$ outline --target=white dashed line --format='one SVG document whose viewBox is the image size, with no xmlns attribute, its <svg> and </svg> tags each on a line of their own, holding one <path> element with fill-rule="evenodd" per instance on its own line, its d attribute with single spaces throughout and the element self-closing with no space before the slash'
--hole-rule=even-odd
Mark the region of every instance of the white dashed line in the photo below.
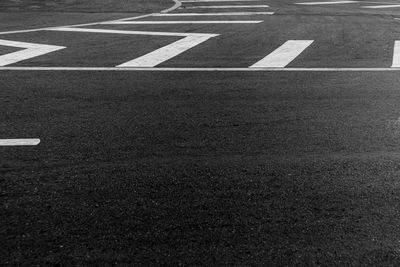
<svg viewBox="0 0 400 267">
<path fill-rule="evenodd" d="M 269 67 L 274 68 L 279 68 L 279 67 L 283 68 L 286 66 L 302 53 L 305 49 L 313 43 L 313 40 L 289 40 L 270 54 L 250 67 L 251 68 L 260 68 L 258 67 L 267 68 Z"/>
<path fill-rule="evenodd" d="M 0 139 L 0 146 L 35 146 L 39 144 L 40 143 L 40 139 Z"/>
</svg>

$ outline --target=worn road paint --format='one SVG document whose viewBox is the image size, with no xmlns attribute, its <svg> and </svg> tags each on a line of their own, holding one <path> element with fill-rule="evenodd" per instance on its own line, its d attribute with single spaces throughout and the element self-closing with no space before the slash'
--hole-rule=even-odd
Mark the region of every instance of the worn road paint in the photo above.
<svg viewBox="0 0 400 267">
<path fill-rule="evenodd" d="M 391 66 L 392 68 L 399 67 L 400 67 L 400 41 L 395 41 L 394 46 L 393 55 L 392 66 Z"/>
<path fill-rule="evenodd" d="M 275 13 L 273 12 L 217 12 L 215 13 L 179 13 L 159 14 L 154 14 L 151 16 L 162 17 L 169 17 L 190 16 L 242 16 L 261 15 L 272 15 Z"/>
<path fill-rule="evenodd" d="M 183 8 L 186 9 L 215 9 L 232 8 L 267 8 L 270 6 L 266 5 L 247 5 L 235 6 L 237 5 L 231 6 L 226 5 L 222 6 L 203 6 L 187 7 Z"/>
<path fill-rule="evenodd" d="M 395 4 L 391 5 L 386 5 L 370 6 L 364 6 L 361 8 L 376 9 L 391 8 L 396 8 L 400 7 L 400 5 L 398 4 L 394 5 Z"/>
<path fill-rule="evenodd" d="M 361 1 L 336 1 L 334 2 L 310 2 L 296 3 L 294 4 L 301 5 L 322 5 L 339 4 L 345 4 L 354 3 L 358 3 Z"/>
<path fill-rule="evenodd" d="M 233 20 L 229 21 L 120 21 L 106 22 L 101 24 L 113 24 L 117 25 L 130 24 L 134 25 L 137 24 L 141 25 L 140 24 L 144 25 L 149 24 L 162 24 L 160 25 L 167 24 L 255 24 L 263 22 L 264 21 L 259 20 L 255 21 L 250 21 L 238 20 L 236 21 Z"/>
</svg>

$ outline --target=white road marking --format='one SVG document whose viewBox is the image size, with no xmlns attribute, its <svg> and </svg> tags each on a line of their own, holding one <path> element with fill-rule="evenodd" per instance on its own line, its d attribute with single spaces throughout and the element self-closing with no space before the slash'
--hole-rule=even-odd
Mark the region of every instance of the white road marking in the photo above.
<svg viewBox="0 0 400 267">
<path fill-rule="evenodd" d="M 400 7 L 400 5 L 398 4 L 394 5 L 385 5 L 369 6 L 363 6 L 362 8 L 376 9 L 387 8 L 393 8 Z"/>
<path fill-rule="evenodd" d="M 259 0 L 183 0 L 180 2 L 185 3 L 192 3 L 209 2 L 238 2 L 255 1 L 261 1 Z"/>
<path fill-rule="evenodd" d="M 273 12 L 218 12 L 216 13 L 180 13 L 160 14 L 152 14 L 152 16 L 161 17 L 173 17 L 178 16 L 176 17 L 183 16 L 241 16 L 260 15 L 272 15 L 275 13 Z"/>
<path fill-rule="evenodd" d="M 171 44 L 154 51 L 143 56 L 125 63 L 117 66 L 118 67 L 154 67 L 182 53 L 206 41 L 215 35 L 205 35 L 203 36 L 188 36 Z"/>
<path fill-rule="evenodd" d="M 250 68 L 260 68 L 258 67 L 267 68 L 283 68 L 286 66 L 302 53 L 305 49 L 313 43 L 313 40 L 289 40 L 281 46 L 261 60 L 251 66 Z"/>
<path fill-rule="evenodd" d="M 39 144 L 40 143 L 40 139 L 0 139 L 0 146 L 35 146 Z"/>
<path fill-rule="evenodd" d="M 126 67 L 128 68 L 116 67 L 0 67 L 0 71 L 73 71 L 71 72 L 80 71 L 90 71 L 97 72 L 102 71 L 121 72 L 125 71 L 164 72 L 400 72 L 400 68 L 269 68 L 271 67 L 263 68 L 264 67 L 256 68 L 157 68 L 148 68 L 146 67 L 142 68 Z"/>
<path fill-rule="evenodd" d="M 164 32 L 142 31 L 138 31 L 116 30 L 103 29 L 85 28 L 71 28 L 58 27 L 54 28 L 49 28 L 46 30 L 51 31 L 76 32 L 102 33 L 115 34 L 136 35 L 142 35 L 163 36 L 176 36 L 180 37 L 195 36 L 218 36 L 218 34 L 214 34 L 192 33 L 188 33 L 168 32 Z"/>
<path fill-rule="evenodd" d="M 137 31 L 114 30 L 102 29 L 74 28 L 53 28 L 48 30 L 56 31 L 77 32 L 104 33 L 138 35 L 172 36 L 186 37 L 169 45 L 163 47 L 145 55 L 140 57 L 117 66 L 118 67 L 153 67 L 182 53 L 195 46 L 196 46 L 213 37 L 218 36 L 218 34 L 190 33 L 161 32 Z"/>
<path fill-rule="evenodd" d="M 172 0 L 174 1 L 174 5 L 171 7 L 160 12 L 163 13 L 167 13 L 172 11 L 180 7 L 183 4 L 178 0 Z"/>
<path fill-rule="evenodd" d="M 395 41 L 393 55 L 392 68 L 399 67 L 400 67 L 400 41 Z"/>
<path fill-rule="evenodd" d="M 24 48 L 24 50 L 11 53 L 0 56 L 0 66 L 5 66 L 36 57 L 49 53 L 59 50 L 63 49 L 66 47 L 59 46 L 39 44 L 20 42 L 5 40 L 0 40 L 0 46 L 6 46 L 11 47 Z"/>
<path fill-rule="evenodd" d="M 335 1 L 333 2 L 310 2 L 296 3 L 294 4 L 301 5 L 325 5 L 336 4 L 340 4 L 357 3 L 361 1 Z"/>
<path fill-rule="evenodd" d="M 185 9 L 215 9 L 232 8 L 267 8 L 270 6 L 266 5 L 234 5 L 232 6 L 225 5 L 221 6 L 199 6 L 189 7 L 185 7 Z"/>
<path fill-rule="evenodd" d="M 106 22 L 101 24 L 114 24 L 118 25 L 127 24 L 144 24 L 142 25 L 149 24 L 162 24 L 160 25 L 167 24 L 255 24 L 263 22 L 259 20 L 255 21 L 247 21 L 241 20 L 233 21 L 235 20 L 232 20 L 228 21 L 120 21 Z"/>
</svg>

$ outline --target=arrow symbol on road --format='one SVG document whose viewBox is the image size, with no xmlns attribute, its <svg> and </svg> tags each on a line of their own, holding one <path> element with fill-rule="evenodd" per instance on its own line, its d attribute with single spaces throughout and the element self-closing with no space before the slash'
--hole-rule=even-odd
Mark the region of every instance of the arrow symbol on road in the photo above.
<svg viewBox="0 0 400 267">
<path fill-rule="evenodd" d="M 25 50 L 18 51 L 0 56 L 0 66 L 5 66 L 29 59 L 49 53 L 66 48 L 66 47 L 50 45 L 39 44 L 22 42 L 3 40 L 0 39 L 0 46 L 4 46 L 22 48 Z"/>
</svg>

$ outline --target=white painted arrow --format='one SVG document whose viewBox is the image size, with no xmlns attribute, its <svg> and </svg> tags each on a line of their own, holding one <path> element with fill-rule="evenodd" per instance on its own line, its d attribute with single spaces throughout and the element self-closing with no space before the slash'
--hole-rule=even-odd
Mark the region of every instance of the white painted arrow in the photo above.
<svg viewBox="0 0 400 267">
<path fill-rule="evenodd" d="M 25 60 L 39 56 L 59 50 L 66 48 L 61 46 L 47 45 L 30 43 L 13 41 L 5 40 L 0 40 L 0 46 L 6 46 L 11 47 L 24 48 L 24 50 L 19 51 L 7 54 L 0 56 L 0 66 L 5 66 L 19 62 Z"/>
</svg>

